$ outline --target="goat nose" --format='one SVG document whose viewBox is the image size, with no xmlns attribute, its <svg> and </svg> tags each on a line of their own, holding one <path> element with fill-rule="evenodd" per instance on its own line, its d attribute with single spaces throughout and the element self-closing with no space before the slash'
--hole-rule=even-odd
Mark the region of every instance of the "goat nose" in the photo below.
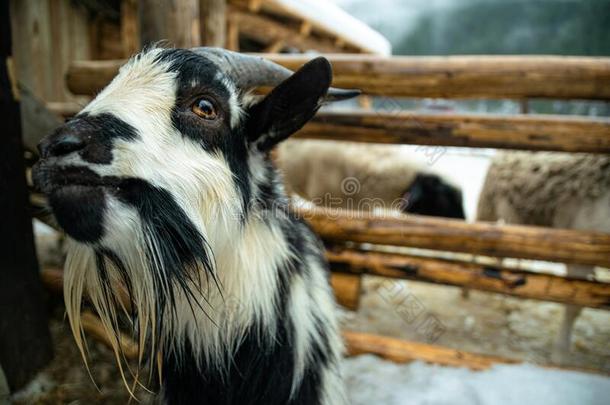
<svg viewBox="0 0 610 405">
<path fill-rule="evenodd" d="M 71 132 L 63 132 L 61 133 L 54 134 L 42 140 L 38 145 L 39 153 L 42 158 L 63 156 L 82 149 L 86 146 L 83 138 Z"/>
</svg>

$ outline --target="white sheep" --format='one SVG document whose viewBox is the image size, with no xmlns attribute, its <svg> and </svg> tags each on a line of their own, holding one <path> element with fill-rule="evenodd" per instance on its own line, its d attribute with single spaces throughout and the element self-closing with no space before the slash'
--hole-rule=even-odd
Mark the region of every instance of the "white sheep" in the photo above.
<svg viewBox="0 0 610 405">
<path fill-rule="evenodd" d="M 334 141 L 301 140 L 290 140 L 279 146 L 277 162 L 280 169 L 284 174 L 287 186 L 291 191 L 319 205 L 334 208 L 343 208 L 364 210 L 383 209 L 390 209 L 419 214 L 457 218 L 464 218 L 461 190 L 443 175 L 433 172 L 431 166 L 425 163 L 422 154 L 413 153 L 394 145 L 368 144 Z"/>
<path fill-rule="evenodd" d="M 477 219 L 483 221 L 503 220 L 508 223 L 583 230 L 610 232 L 610 156 L 600 155 L 556 153 L 508 152 L 497 155 L 492 162 L 480 195 L 478 207 Z M 551 357 L 556 361 L 562 361 L 570 346 L 572 327 L 582 308 L 574 305 L 566 305 L 562 326 Z M 591 275 L 594 270 L 591 266 L 570 264 L 566 267 L 568 277 L 585 278 Z"/>
</svg>

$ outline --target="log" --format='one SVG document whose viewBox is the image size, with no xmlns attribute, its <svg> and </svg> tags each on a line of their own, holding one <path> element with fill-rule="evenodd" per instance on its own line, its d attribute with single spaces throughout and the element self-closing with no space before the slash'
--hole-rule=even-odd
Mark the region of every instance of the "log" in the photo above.
<svg viewBox="0 0 610 405">
<path fill-rule="evenodd" d="M 44 285 L 47 290 L 55 294 L 63 295 L 63 271 L 59 269 L 53 268 L 44 268 L 41 272 L 41 278 Z M 121 286 L 118 294 L 118 298 L 120 302 L 122 307 L 129 311 L 131 310 L 131 303 L 130 298 L 127 291 L 125 287 Z"/>
<path fill-rule="evenodd" d="M 392 97 L 457 98 L 506 98 L 513 99 L 534 98 L 610 100 L 610 58 L 551 56 L 443 56 L 415 57 L 411 56 L 383 57 L 369 55 L 337 54 L 326 56 L 332 61 L 334 76 L 333 85 L 337 87 L 361 89 L 364 93 Z M 261 55 L 294 70 L 313 57 L 312 55 L 265 54 Z"/>
<path fill-rule="evenodd" d="M 228 19 L 227 24 L 227 38 L 225 47 L 229 50 L 239 52 L 239 27 L 236 21 L 232 20 L 233 19 Z"/>
<path fill-rule="evenodd" d="M 154 0 L 140 0 L 138 9 L 140 28 L 140 44 L 143 46 L 149 45 L 160 40 L 167 40 L 169 44 L 176 47 L 185 48 L 195 47 L 200 45 L 199 0 L 174 0 L 170 1 Z"/>
<path fill-rule="evenodd" d="M 598 153 L 610 153 L 610 119 L 602 118 L 545 115 L 509 116 L 465 114 L 461 115 L 447 114 L 429 114 L 414 112 L 386 113 L 362 111 L 355 112 L 321 112 L 299 132 L 295 136 L 303 138 L 381 143 L 493 148 Z M 47 108 L 66 117 L 73 115 L 82 108 L 74 103 L 48 103 Z M 46 134 L 46 131 L 32 131 L 36 134 Z M 31 132 L 24 128 L 25 135 Z"/>
<path fill-rule="evenodd" d="M 20 85 L 21 103 L 21 121 L 24 145 L 28 151 L 37 156 L 37 145 L 43 137 L 49 134 L 61 125 L 63 121 L 58 115 L 48 110 L 46 104 L 40 100 L 28 89 L 24 85 Z"/>
<path fill-rule="evenodd" d="M 55 294 L 63 296 L 63 271 L 58 269 L 50 268 L 43 268 L 40 273 L 42 282 L 46 289 Z"/>
<path fill-rule="evenodd" d="M 138 22 L 138 0 L 121 0 L 121 27 L 120 25 L 123 56 L 127 58 L 136 53 L 140 48 L 140 36 Z"/>
<path fill-rule="evenodd" d="M 508 56 L 386 57 L 352 54 L 326 54 L 333 65 L 334 75 L 333 86 L 360 89 L 366 94 L 394 97 L 469 98 L 528 98 L 587 99 L 610 100 L 610 58 L 565 57 L 559 56 Z M 106 85 L 115 75 L 123 61 L 117 60 L 105 62 L 81 61 L 72 63 L 67 76 L 68 87 L 75 94 L 94 94 Z M 266 57 L 292 69 L 296 69 L 312 57 L 307 55 L 262 54 Z M 247 30 L 247 22 L 253 18 L 247 17 L 239 22 L 240 32 Z M 272 40 L 283 39 L 289 35 L 283 31 L 278 31 Z M 271 40 L 267 35 L 265 43 Z M 254 24 L 259 31 L 260 25 Z M 251 35 L 255 30 L 250 28 Z"/>
<path fill-rule="evenodd" d="M 92 48 L 93 43 L 89 35 L 91 20 L 87 10 L 80 4 L 70 1 L 10 0 L 12 19 L 15 64 L 19 82 L 25 84 L 35 96 L 46 101 L 65 101 L 74 99 L 65 86 L 65 74 L 72 60 L 87 59 L 93 59 Z M 114 57 L 122 57 L 121 53 Z"/>
<path fill-rule="evenodd" d="M 314 207 L 314 208 L 296 208 L 296 214 L 307 220 L 321 237 L 332 242 L 342 242 L 347 241 L 422 248 L 427 249 L 450 251 L 497 257 L 507 257 L 604 266 L 610 268 L 610 234 L 528 226 L 504 225 L 483 222 L 467 223 L 463 221 L 414 215 L 388 215 L 368 212 Z"/>
<path fill-rule="evenodd" d="M 226 12 L 227 7 L 226 0 L 200 0 L 201 40 L 201 45 L 205 46 L 224 47 L 226 43 L 227 19 Z"/>
<path fill-rule="evenodd" d="M 91 45 L 90 59 L 101 60 L 110 60 L 124 57 L 123 39 L 119 21 L 113 21 L 98 14 L 93 17 L 89 24 L 89 31 L 87 36 Z"/>
<path fill-rule="evenodd" d="M 610 284 L 569 278 L 546 274 L 479 264 L 383 252 L 361 251 L 351 249 L 335 248 L 326 253 L 332 270 L 360 275 L 364 274 L 462 287 L 520 297 L 610 310 Z"/>
<path fill-rule="evenodd" d="M 316 50 L 322 52 L 342 52 L 343 48 L 336 45 L 332 39 L 325 37 L 316 37 L 301 34 L 299 24 L 289 25 L 279 22 L 272 18 L 262 14 L 255 14 L 241 11 L 235 8 L 230 8 L 230 20 L 239 26 L 240 35 L 245 36 L 267 46 L 282 41 L 288 47 L 293 47 L 303 52 L 309 50 Z"/>
<path fill-rule="evenodd" d="M 551 115 L 516 115 L 510 116 L 463 114 L 430 114 L 415 112 L 381 112 L 361 110 L 347 112 L 321 111 L 295 136 L 302 138 L 396 144 L 407 144 L 512 149 L 599 153 L 610 153 L 610 119 Z"/>
<path fill-rule="evenodd" d="M 439 346 L 409 341 L 377 335 L 348 331 L 344 331 L 343 336 L 346 343 L 348 356 L 354 356 L 364 354 L 374 354 L 384 359 L 399 363 L 405 363 L 417 360 L 438 365 L 454 367 L 462 367 L 477 371 L 485 370 L 496 364 L 516 364 L 520 361 L 495 356 L 481 355 Z"/>
<path fill-rule="evenodd" d="M 84 331 L 98 341 L 104 344 L 112 349 L 110 338 L 106 332 L 99 317 L 90 311 L 84 310 L 81 316 L 81 321 Z M 63 295 L 63 271 L 51 268 L 46 268 L 41 271 L 41 279 L 46 289 L 57 295 Z M 138 348 L 137 344 L 131 337 L 124 333 L 119 336 L 119 343 L 127 359 L 138 359 Z M 123 299 L 124 303 L 129 304 L 129 299 Z"/>
<path fill-rule="evenodd" d="M 87 95 L 92 96 L 96 94 L 110 82 L 118 72 L 119 68 L 126 60 L 100 60 L 98 61 L 76 61 L 72 63 L 66 75 L 66 83 L 68 88 L 73 94 L 82 95 Z"/>
<path fill-rule="evenodd" d="M 0 223 L 0 363 L 12 392 L 24 387 L 32 377 L 52 359 L 53 349 L 49 328 L 43 288 L 39 276 L 31 218 L 28 212 L 28 201 L 21 122 L 20 117 L 19 92 L 15 75 L 9 9 L 9 2 L 1 2 L 0 7 L 0 114 L 3 128 L 0 137 L 0 209 L 3 217 Z"/>
<path fill-rule="evenodd" d="M 316 1 L 311 2 L 276 0 L 230 0 L 230 4 L 236 8 L 247 12 L 270 16 L 286 25 L 298 25 L 298 32 L 305 34 L 311 34 L 318 38 L 329 39 L 338 46 L 355 53 L 362 53 L 388 55 L 391 53 L 391 47 L 387 39 L 365 24 L 339 9 L 333 15 L 332 20 L 323 15 L 328 9 Z"/>
<path fill-rule="evenodd" d="M 338 273 L 331 273 L 331 285 L 338 303 L 346 308 L 354 311 L 359 308 L 361 288 L 361 275 L 356 274 Z"/>
<path fill-rule="evenodd" d="M 46 109 L 58 116 L 64 119 L 71 118 L 83 109 L 84 105 L 78 103 L 72 102 L 46 102 Z"/>
<path fill-rule="evenodd" d="M 92 337 L 96 340 L 110 348 L 112 348 L 113 343 L 111 339 L 116 339 L 108 335 L 99 317 L 90 311 L 86 310 L 81 315 L 81 322 L 83 329 L 87 335 Z M 137 359 L 139 354 L 138 345 L 130 336 L 120 331 L 118 338 L 118 343 L 124 356 L 128 359 L 133 360 Z"/>
</svg>

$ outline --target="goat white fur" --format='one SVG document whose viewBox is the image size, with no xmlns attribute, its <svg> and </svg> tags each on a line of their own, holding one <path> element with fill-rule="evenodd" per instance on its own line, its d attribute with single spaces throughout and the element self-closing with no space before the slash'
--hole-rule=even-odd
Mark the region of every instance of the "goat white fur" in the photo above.
<svg viewBox="0 0 610 405">
<path fill-rule="evenodd" d="M 55 218 L 70 238 L 64 281 L 64 297 L 72 331 L 84 358 L 85 352 L 80 313 L 84 296 L 93 304 L 110 336 L 118 336 L 120 315 L 130 319 L 140 347 L 140 362 L 147 360 L 159 370 L 162 398 L 170 404 L 342 404 L 345 399 L 339 368 L 342 347 L 322 245 L 306 224 L 293 213 L 269 156 L 270 149 L 303 126 L 325 101 L 354 97 L 358 92 L 330 88 L 332 74 L 329 61 L 316 57 L 295 73 L 262 59 L 213 48 L 190 49 L 147 49 L 124 65 L 115 79 L 79 114 L 40 143 L 41 159 L 33 170 L 34 182 L 48 197 Z M 257 100 L 247 95 L 258 86 L 274 86 L 273 92 Z M 122 362 L 118 339 L 111 339 L 119 366 Z M 126 291 L 132 308 L 122 304 L 121 297 Z"/>
</svg>

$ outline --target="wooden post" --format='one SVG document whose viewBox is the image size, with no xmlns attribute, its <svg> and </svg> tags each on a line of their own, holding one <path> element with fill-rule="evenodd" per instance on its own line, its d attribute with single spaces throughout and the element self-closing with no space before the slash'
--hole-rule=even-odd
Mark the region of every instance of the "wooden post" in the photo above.
<svg viewBox="0 0 610 405">
<path fill-rule="evenodd" d="M 42 367 L 52 358 L 52 346 L 43 297 L 43 290 L 39 277 L 31 219 L 27 209 L 28 201 L 24 167 L 17 85 L 13 65 L 9 11 L 8 1 L 0 4 L 0 114 L 3 118 L 3 130 L 0 135 L 0 208 L 3 217 L 0 223 L 0 363 L 12 391 L 21 388 Z"/>
<path fill-rule="evenodd" d="M 140 36 L 138 32 L 138 4 L 137 0 L 122 0 L 121 5 L 121 37 L 123 52 L 123 56 L 127 58 L 136 53 L 140 48 Z"/>
<path fill-rule="evenodd" d="M 239 27 L 237 19 L 233 18 L 229 16 L 227 20 L 227 37 L 225 47 L 230 50 L 235 51 L 239 51 Z"/>
<path fill-rule="evenodd" d="M 167 40 L 171 46 L 187 48 L 201 45 L 200 33 L 199 10 L 199 0 L 175 0 L 171 1 L 157 0 L 140 0 L 138 13 L 140 24 L 140 42 L 143 47 L 161 40 Z"/>
<path fill-rule="evenodd" d="M 362 277 L 358 274 L 340 273 L 331 273 L 331 285 L 338 303 L 347 308 L 354 311 L 358 309 L 359 307 L 361 291 L 361 285 Z"/>
<path fill-rule="evenodd" d="M 199 7 L 200 7 L 201 23 L 201 44 L 205 46 L 224 47 L 226 43 L 227 20 L 226 13 L 226 0 L 200 0 Z"/>
</svg>

